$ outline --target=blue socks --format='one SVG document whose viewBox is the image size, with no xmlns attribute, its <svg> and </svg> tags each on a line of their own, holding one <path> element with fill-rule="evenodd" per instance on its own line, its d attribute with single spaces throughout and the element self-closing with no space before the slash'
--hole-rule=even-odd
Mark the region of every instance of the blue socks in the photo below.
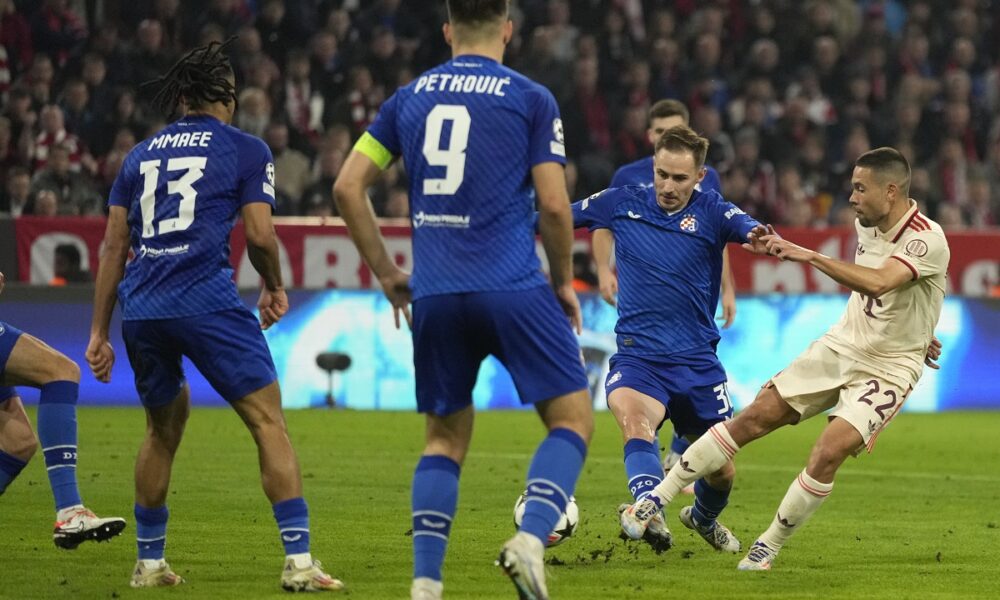
<svg viewBox="0 0 1000 600">
<path fill-rule="evenodd" d="M 629 490 L 636 502 L 643 499 L 663 480 L 663 471 L 660 462 L 658 449 L 654 443 L 638 438 L 629 439 L 624 448 L 624 461 Z"/>
<path fill-rule="evenodd" d="M 71 381 L 58 381 L 42 385 L 37 416 L 38 433 L 43 452 L 48 475 L 55 502 L 56 510 L 82 504 L 78 488 L 76 475 L 77 453 L 77 432 L 76 409 L 79 384 Z"/>
<path fill-rule="evenodd" d="M 682 455 L 687 449 L 691 444 L 686 438 L 678 436 L 676 433 L 674 433 L 671 442 L 670 451 L 678 455 Z"/>
<path fill-rule="evenodd" d="M 587 450 L 586 443 L 577 433 L 565 428 L 558 428 L 550 431 L 546 438 L 537 449 L 528 472 L 527 490 L 524 516 L 519 530 L 537 537 L 545 545 L 549 535 L 553 530 L 561 517 L 569 498 L 574 492 L 576 482 L 583 465 Z"/>
<path fill-rule="evenodd" d="M 307 504 L 302 497 L 298 497 L 276 503 L 272 507 L 286 555 L 308 553 L 310 546 L 310 536 Z"/>
<path fill-rule="evenodd" d="M 136 522 L 138 555 L 139 560 L 159 560 L 164 558 L 166 527 L 169 515 L 168 509 L 166 505 L 156 508 L 145 508 L 136 503 L 133 510 Z"/>
<path fill-rule="evenodd" d="M 28 463 L 0 450 L 0 495 L 2 495 L 8 486 L 20 473 Z"/>
<path fill-rule="evenodd" d="M 693 516 L 699 528 L 706 531 L 714 527 L 716 520 L 727 504 L 731 490 L 718 490 L 708 485 L 704 479 L 699 479 L 695 484 L 695 501 L 693 509 Z"/>
<path fill-rule="evenodd" d="M 413 527 L 414 578 L 425 577 L 437 581 L 442 580 L 441 571 L 451 527 L 457 504 L 460 467 L 458 463 L 448 457 L 440 455 L 423 455 L 417 464 L 413 479 L 411 500 Z"/>
</svg>

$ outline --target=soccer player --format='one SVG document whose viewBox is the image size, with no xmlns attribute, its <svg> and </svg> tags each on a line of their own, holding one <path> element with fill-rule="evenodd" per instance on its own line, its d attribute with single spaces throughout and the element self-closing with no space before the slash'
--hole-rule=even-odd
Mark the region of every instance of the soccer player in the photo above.
<svg viewBox="0 0 1000 600">
<path fill-rule="evenodd" d="M 771 232 L 761 238 L 770 253 L 784 260 L 808 263 L 852 291 L 843 318 L 762 387 L 753 403 L 729 422 L 716 425 L 685 452 L 679 464 L 648 496 L 622 512 L 622 525 L 634 535 L 640 535 L 651 517 L 687 483 L 730 462 L 738 449 L 784 425 L 794 424 L 832 408 L 825 428 L 813 448 L 806 467 L 791 484 L 769 528 L 754 543 L 739 565 L 739 570 L 768 570 L 788 538 L 815 512 L 831 492 L 836 471 L 849 456 L 872 451 L 878 435 L 900 409 L 922 373 L 922 363 L 933 367 L 941 347 L 932 336 L 942 308 L 950 251 L 941 227 L 920 213 L 916 203 L 907 197 L 911 168 L 902 154 L 885 146 L 862 154 L 855 162 L 850 202 L 857 214 L 858 245 L 855 264 L 837 260 L 788 242 Z"/>
<path fill-rule="evenodd" d="M 441 569 L 456 507 L 460 468 L 468 449 L 473 423 L 472 392 L 481 361 L 491 353 L 509 369 L 523 404 L 533 404 L 549 431 L 528 469 L 526 510 L 518 533 L 503 546 L 497 562 L 511 578 L 523 598 L 547 598 L 543 564 L 544 543 L 574 491 L 594 424 L 582 359 L 571 325 L 581 328 L 580 306 L 572 286 L 570 209 L 564 176 L 565 151 L 559 110 L 550 92 L 499 62 L 512 33 L 507 0 L 447 0 L 449 20 L 443 28 L 454 58 L 422 74 L 383 103 L 377 118 L 349 155 L 334 186 L 335 198 L 358 249 L 382 285 L 393 306 L 398 327 L 400 313 L 411 323 L 418 411 L 426 414 L 426 446 L 415 470 L 412 493 L 414 569 L 412 598 L 441 598 Z M 409 176 L 412 208 L 414 267 L 412 278 L 393 262 L 380 235 L 365 191 L 397 156 L 402 156 Z M 550 264 L 551 288 L 545 280 L 535 249 L 533 219 L 537 196 L 542 240 Z"/>
<path fill-rule="evenodd" d="M 14 385 L 28 385 L 39 389 L 38 432 L 57 513 L 53 536 L 54 545 L 66 549 L 74 549 L 86 540 L 104 541 L 120 534 L 127 522 L 120 518 L 99 518 L 82 504 L 76 476 L 77 454 L 77 425 L 76 416 L 80 371 L 76 363 L 36 338 L 0 320 L 0 497 L 25 467 L 37 450 L 38 442 Z M 5 286 L 5 276 L 0 272 L 0 294 Z"/>
<path fill-rule="evenodd" d="M 706 172 L 704 162 L 709 143 L 684 124 L 668 129 L 657 139 L 653 157 L 654 184 L 611 188 L 573 205 L 574 226 L 610 231 L 614 237 L 620 287 L 618 300 L 617 353 L 612 357 L 605 386 L 608 403 L 622 431 L 628 488 L 637 502 L 644 499 L 663 477 L 654 435 L 668 416 L 678 434 L 693 439 L 732 416 L 725 371 L 715 353 L 720 334 L 713 318 L 720 287 L 723 248 L 730 242 L 743 243 L 748 250 L 764 252 L 756 236 L 765 232 L 763 226 L 715 192 L 696 189 Z M 681 510 L 680 520 L 718 550 L 738 552 L 741 544 L 717 518 L 727 504 L 736 470 L 729 461 L 704 474 L 695 486 L 695 505 Z M 632 538 L 643 538 L 658 551 L 671 547 L 673 538 L 659 509 L 645 528 Z"/>
<path fill-rule="evenodd" d="M 617 278 L 611 268 L 613 237 L 609 229 L 598 229 L 593 232 L 592 245 L 602 297 L 611 305 L 615 305 L 617 292 Z M 666 130 L 679 125 L 689 125 L 689 111 L 682 102 L 671 99 L 657 101 L 650 109 L 647 134 L 650 144 L 654 145 Z M 649 187 L 653 185 L 653 157 L 651 155 L 620 167 L 615 173 L 609 187 L 620 187 L 626 185 L 643 185 Z M 728 248 L 723 248 L 721 295 L 723 329 L 729 328 L 734 320 L 736 313 L 735 285 L 729 261 Z M 662 462 L 665 473 L 671 469 L 689 445 L 688 441 L 675 431 L 672 435 L 670 449 Z M 717 171 L 709 165 L 704 165 L 705 175 L 696 186 L 696 190 L 705 192 L 715 191 L 722 195 L 720 178 Z M 693 494 L 693 488 L 687 487 L 682 491 Z M 658 439 L 653 442 L 658 447 Z"/>
<path fill-rule="evenodd" d="M 122 307 L 122 330 L 140 399 L 147 413 L 147 433 L 136 462 L 136 505 L 138 560 L 130 582 L 132 587 L 174 586 L 183 581 L 163 559 L 169 510 L 166 501 L 172 465 L 190 410 L 190 396 L 180 360 L 186 355 L 243 419 L 257 444 L 264 492 L 272 504 L 286 556 L 280 584 L 288 591 L 341 590 L 343 583 L 325 573 L 309 553 L 310 532 L 297 459 L 287 435 L 275 369 L 262 330 L 276 323 L 288 309 L 271 217 L 274 201 L 274 165 L 265 142 L 230 126 L 236 106 L 235 78 L 222 44 L 212 43 L 189 52 L 155 83 L 161 87 L 154 101 L 169 116 L 179 104 L 184 116 L 136 146 L 125 159 L 110 193 L 108 221 L 96 286 L 91 336 L 86 355 L 96 379 L 108 382 L 115 357 L 107 338 L 117 288 Z M 232 279 L 228 240 L 237 216 L 243 217 L 250 260 L 265 282 L 258 302 L 260 324 L 243 304 Z M 135 257 L 126 265 L 130 248 Z"/>
</svg>

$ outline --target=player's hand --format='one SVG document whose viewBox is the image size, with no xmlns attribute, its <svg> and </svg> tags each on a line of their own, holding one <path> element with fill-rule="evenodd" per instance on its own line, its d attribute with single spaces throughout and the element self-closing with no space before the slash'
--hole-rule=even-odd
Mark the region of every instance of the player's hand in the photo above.
<svg viewBox="0 0 1000 600">
<path fill-rule="evenodd" d="M 737 310 L 735 291 L 728 289 L 722 293 L 721 306 L 722 311 L 720 316 L 716 319 L 723 322 L 722 328 L 727 329 L 731 326 L 735 319 Z"/>
<path fill-rule="evenodd" d="M 933 369 L 940 369 L 940 366 L 937 361 L 938 361 L 941 355 L 942 345 L 940 341 L 934 336 L 932 336 L 932 340 L 927 350 L 924 361 L 925 365 Z"/>
<path fill-rule="evenodd" d="M 402 314 L 408 326 L 412 328 L 412 318 L 409 306 L 412 298 L 411 290 L 409 285 L 410 279 L 410 274 L 397 267 L 385 276 L 379 278 L 385 295 L 392 305 L 396 329 L 401 328 L 400 314 Z"/>
<path fill-rule="evenodd" d="M 275 290 L 269 290 L 265 287 L 262 288 L 260 297 L 257 304 L 259 310 L 260 316 L 261 329 L 266 330 L 276 323 L 287 313 L 289 306 L 287 295 L 283 287 Z"/>
<path fill-rule="evenodd" d="M 582 312 L 577 295 L 571 284 L 566 284 L 554 288 L 557 299 L 563 310 L 570 320 L 571 325 L 579 336 L 582 332 Z"/>
<path fill-rule="evenodd" d="M 744 249 L 754 254 L 763 255 L 767 254 L 766 244 L 762 241 L 763 236 L 771 235 L 778 236 L 771 225 L 757 225 L 747 235 L 747 242 L 741 245 Z"/>
<path fill-rule="evenodd" d="M 774 234 L 769 234 L 760 238 L 760 241 L 764 243 L 768 254 L 777 257 L 783 261 L 804 262 L 809 262 L 815 256 L 815 252 L 797 245 Z"/>
<path fill-rule="evenodd" d="M 97 380 L 103 383 L 110 383 L 111 371 L 115 361 L 115 354 L 113 349 L 107 338 L 93 334 L 90 339 L 85 353 L 85 357 L 94 376 Z"/>
<path fill-rule="evenodd" d="M 617 276 L 609 269 L 598 269 L 598 273 L 599 289 L 601 297 L 611 306 L 616 306 L 616 300 L 618 292 L 618 287 Z"/>
</svg>

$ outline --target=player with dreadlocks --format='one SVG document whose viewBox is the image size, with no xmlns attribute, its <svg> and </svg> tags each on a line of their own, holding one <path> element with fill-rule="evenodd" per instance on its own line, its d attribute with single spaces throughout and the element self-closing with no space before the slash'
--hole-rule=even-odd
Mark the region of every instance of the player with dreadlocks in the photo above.
<svg viewBox="0 0 1000 600">
<path fill-rule="evenodd" d="M 138 393 L 147 415 L 147 429 L 135 468 L 138 559 L 131 581 L 132 587 L 176 586 L 184 581 L 163 560 L 168 512 L 166 501 L 172 465 L 190 411 L 190 395 L 182 368 L 181 358 L 186 355 L 245 422 L 257 445 L 264 492 L 271 502 L 286 554 L 280 585 L 288 591 L 327 591 L 343 589 L 343 583 L 324 572 L 309 552 L 310 532 L 298 461 L 288 437 L 272 357 L 261 331 L 276 323 L 288 309 L 271 215 L 274 205 L 274 164 L 265 142 L 230 126 L 236 106 L 234 75 L 224 51 L 228 41 L 198 48 L 185 55 L 167 74 L 150 84 L 160 87 L 154 102 L 170 116 L 179 106 L 184 116 L 136 146 L 127 156 L 110 192 L 107 229 L 96 285 L 92 329 L 86 357 L 96 379 L 108 383 L 115 358 L 108 336 L 117 290 L 122 309 L 122 331 Z M 232 280 L 228 241 L 237 216 L 243 218 L 249 258 L 264 282 L 259 301 L 260 323 L 243 303 Z M 126 265 L 130 248 L 135 257 Z"/>
</svg>

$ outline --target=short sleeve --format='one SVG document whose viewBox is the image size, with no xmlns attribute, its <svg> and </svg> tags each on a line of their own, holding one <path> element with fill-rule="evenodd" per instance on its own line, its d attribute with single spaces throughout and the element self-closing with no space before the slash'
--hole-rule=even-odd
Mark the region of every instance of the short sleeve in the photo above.
<svg viewBox="0 0 1000 600">
<path fill-rule="evenodd" d="M 586 227 L 592 231 L 596 229 L 611 228 L 614 211 L 620 197 L 619 188 L 609 188 L 580 201 L 571 204 L 574 228 Z"/>
<path fill-rule="evenodd" d="M 403 90 L 399 90 L 387 99 L 382 105 L 375 119 L 369 127 L 366 133 L 392 156 L 398 156 L 402 153 L 396 124 L 399 98 Z M 375 157 L 369 156 L 377 163 L 383 162 Z M 357 150 L 365 151 L 361 148 L 356 147 Z"/>
<path fill-rule="evenodd" d="M 546 162 L 566 163 L 566 156 L 563 125 L 555 99 L 549 91 L 540 85 L 534 84 L 526 91 L 526 100 L 531 130 L 530 134 L 529 162 L 533 166 Z"/>
<path fill-rule="evenodd" d="M 891 257 L 905 264 L 913 273 L 913 280 L 946 272 L 950 256 L 950 252 L 944 234 L 931 230 L 924 230 L 911 235 Z"/>
<path fill-rule="evenodd" d="M 131 204 L 133 194 L 135 177 L 138 173 L 132 153 L 129 153 L 123 162 L 113 183 L 108 200 L 108 206 L 120 206 L 128 209 Z"/>
<path fill-rule="evenodd" d="M 255 202 L 263 202 L 269 204 L 273 209 L 275 205 L 275 180 L 276 176 L 274 162 L 270 149 L 263 141 L 255 137 L 244 135 L 240 141 L 239 158 L 239 171 L 240 183 L 238 193 L 238 207 Z"/>
<path fill-rule="evenodd" d="M 720 230 L 724 243 L 743 243 L 748 241 L 748 234 L 756 227 L 761 225 L 757 220 L 745 213 L 742 209 L 714 194 L 719 200 L 715 206 L 715 210 L 720 223 Z"/>
</svg>

